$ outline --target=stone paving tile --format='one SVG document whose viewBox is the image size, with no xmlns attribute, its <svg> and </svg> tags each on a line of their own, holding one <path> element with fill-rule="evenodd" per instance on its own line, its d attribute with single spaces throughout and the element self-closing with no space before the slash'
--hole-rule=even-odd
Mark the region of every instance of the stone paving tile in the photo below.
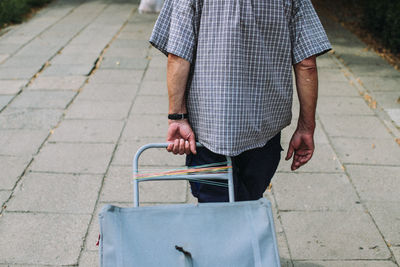
<svg viewBox="0 0 400 267">
<path fill-rule="evenodd" d="M 393 267 L 397 266 L 397 265 L 390 261 L 372 261 L 374 260 L 364 261 L 360 260 L 358 261 L 294 261 L 294 267 L 379 267 Z"/>
<path fill-rule="evenodd" d="M 187 181 L 149 181 L 139 183 L 139 191 L 141 203 L 182 203 L 186 202 Z M 105 202 L 133 202 L 133 194 L 132 167 L 112 166 L 108 174 L 105 179 L 104 186 L 101 194 L 100 201 Z M 147 167 L 146 172 L 152 171 L 156 172 L 165 170 L 161 168 L 155 169 L 148 169 Z"/>
<path fill-rule="evenodd" d="M 328 135 L 335 137 L 346 137 L 369 138 L 392 139 L 392 137 L 386 129 L 384 125 L 377 117 L 373 116 L 360 116 L 338 115 L 327 115 L 323 114 L 319 116 L 321 120 Z"/>
<path fill-rule="evenodd" d="M 147 67 L 149 60 L 145 58 L 134 58 L 114 57 L 109 57 L 105 56 L 101 64 L 100 69 L 134 69 L 143 70 Z"/>
<path fill-rule="evenodd" d="M 38 151 L 39 148 L 46 138 L 48 136 L 49 132 L 45 130 L 2 130 L 0 133 L 0 155 L 19 156 L 24 156 L 25 158 L 29 158 Z"/>
<path fill-rule="evenodd" d="M 77 92 L 65 91 L 25 91 L 20 94 L 13 102 L 10 106 L 16 108 L 52 108 L 65 109 L 68 104 L 72 99 Z"/>
<path fill-rule="evenodd" d="M 168 114 L 168 100 L 166 97 L 160 96 L 138 96 L 135 101 L 134 106 L 133 104 L 132 114 L 164 114 L 162 115 Z"/>
<path fill-rule="evenodd" d="M 0 114 L 0 129 L 9 129 L 42 130 L 40 129 L 48 130 L 54 127 L 58 122 L 63 114 L 63 110 L 49 109 L 27 109 L 8 108 Z"/>
<path fill-rule="evenodd" d="M 100 101 L 95 101 L 81 100 L 79 99 L 73 103 L 70 109 L 67 113 L 65 117 L 67 119 L 89 119 L 112 120 L 121 120 L 125 118 L 128 114 L 129 109 L 132 103 L 128 102 L 122 102 Z"/>
<path fill-rule="evenodd" d="M 11 156 L 0 156 L 0 170 L 2 170 L 0 173 L 0 189 L 5 190 L 9 190 L 13 189 L 17 181 L 24 171 L 28 164 L 31 158 Z"/>
<path fill-rule="evenodd" d="M 382 239 L 375 226 L 367 214 L 363 212 L 351 211 L 353 212 L 288 212 L 280 213 L 288 240 L 291 253 L 294 260 L 338 260 L 389 259 L 390 254 L 385 243 Z"/>
<path fill-rule="evenodd" d="M 340 163 L 335 153 L 329 144 L 317 144 L 315 147 L 315 151 L 312 159 L 308 163 L 294 172 L 343 172 L 343 168 Z M 290 168 L 292 160 L 287 161 L 283 159 L 286 157 L 287 149 L 287 145 L 283 144 L 285 151 L 282 151 L 281 155 L 281 159 L 280 163 L 278 167 L 278 172 L 290 172 Z"/>
<path fill-rule="evenodd" d="M 371 164 L 394 165 L 400 165 L 400 148 L 394 140 L 382 139 L 367 139 L 349 138 L 335 137 L 331 139 L 334 147 L 337 152 L 339 157 L 343 163 L 354 163 Z"/>
<path fill-rule="evenodd" d="M 126 127 L 122 135 L 122 140 L 124 141 L 135 140 L 139 137 L 158 137 L 160 143 L 165 141 L 168 128 L 168 121 L 166 117 L 162 117 L 158 115 L 135 115 L 129 117 L 127 123 Z"/>
<path fill-rule="evenodd" d="M 117 84 L 139 84 L 143 75 L 143 71 L 141 70 L 123 70 L 105 69 L 101 69 L 96 71 L 94 75 L 90 77 L 90 83 L 112 84 L 116 85 Z"/>
<path fill-rule="evenodd" d="M 23 177 L 14 192 L 12 197 L 7 206 L 8 211 L 52 212 L 63 213 L 90 214 L 93 212 L 96 201 L 101 185 L 102 175 L 77 175 L 65 174 L 31 173 Z"/>
<path fill-rule="evenodd" d="M 382 233 L 386 241 L 391 245 L 400 246 L 400 201 L 396 202 L 380 201 L 381 202 L 369 201 L 366 204 L 368 209 L 375 221 L 379 229 Z"/>
<path fill-rule="evenodd" d="M 365 201 L 396 201 L 400 202 L 400 193 L 399 195 L 400 181 L 399 177 L 400 171 L 400 167 L 375 166 L 353 165 L 346 165 L 346 170 L 350 177 L 350 178 L 357 189 L 357 191 L 360 195 L 361 199 Z"/>
<path fill-rule="evenodd" d="M 144 81 L 140 86 L 139 95 L 149 95 L 162 96 L 166 97 L 168 94 L 167 85 L 165 81 L 161 82 Z"/>
<path fill-rule="evenodd" d="M 317 113 L 320 114 L 332 115 L 336 114 L 341 115 L 374 115 L 373 111 L 371 110 L 363 99 L 359 97 L 331 97 L 325 96 L 318 99 Z"/>
<path fill-rule="evenodd" d="M 163 67 L 159 68 L 148 68 L 146 72 L 143 80 L 144 82 L 155 81 L 166 81 L 167 74 L 166 69 L 166 67 Z"/>
<path fill-rule="evenodd" d="M 9 95 L 13 95 L 18 93 L 25 84 L 29 81 L 25 80 L 0 80 L 0 95 L 4 95 L 2 94 Z"/>
<path fill-rule="evenodd" d="M 314 173 L 310 174 L 302 173 L 277 173 L 272 181 L 276 200 L 280 210 L 317 210 L 324 211 L 328 210 L 332 211 L 357 210 L 361 210 L 363 206 L 356 204 L 358 198 L 345 174 L 330 174 Z M 326 188 L 322 191 L 320 188 Z"/>
<path fill-rule="evenodd" d="M 94 65 L 94 64 L 98 58 L 99 57 L 95 54 L 75 54 L 77 55 L 71 54 L 60 54 L 51 60 L 51 64 L 54 65 L 75 65 L 73 64 L 79 65 L 81 64 L 86 66 L 90 65 Z"/>
<path fill-rule="evenodd" d="M 83 84 L 87 78 L 86 76 L 67 76 L 61 77 L 55 76 L 51 77 L 47 76 L 40 76 L 34 80 L 32 84 L 28 87 L 28 89 L 33 90 L 38 90 L 36 89 L 43 90 L 78 90 Z"/>
<path fill-rule="evenodd" d="M 116 84 L 118 85 L 108 84 L 103 85 L 101 84 L 89 84 L 84 88 L 77 98 L 77 100 L 83 100 L 102 101 L 125 102 L 133 100 L 137 92 L 138 88 L 138 84 Z"/>
<path fill-rule="evenodd" d="M 392 245 L 391 249 L 394 255 L 395 259 L 397 262 L 398 264 L 400 261 L 400 246 L 393 247 Z"/>
<path fill-rule="evenodd" d="M 34 171 L 51 172 L 76 173 L 95 173 L 100 174 L 105 173 L 114 148 L 114 144 L 79 144 L 57 143 L 56 144 L 48 143 L 43 148 L 39 154 L 35 159 L 30 169 Z"/>
<path fill-rule="evenodd" d="M 79 263 L 79 266 L 82 267 L 90 267 L 99 266 L 99 256 L 98 252 L 92 251 L 84 251 L 81 256 Z"/>
<path fill-rule="evenodd" d="M 334 81 L 336 82 L 320 80 L 319 83 L 318 95 L 321 96 L 359 96 L 359 93 L 356 88 L 351 85 L 348 81 Z"/>
<path fill-rule="evenodd" d="M 153 56 L 150 56 L 151 60 L 149 64 L 149 68 L 166 68 L 167 64 L 167 57 L 163 54 L 157 50 L 153 49 L 151 49 L 149 54 L 151 54 L 151 51 L 157 51 L 157 54 Z"/>
<path fill-rule="evenodd" d="M 103 203 L 99 202 L 94 212 L 93 213 L 93 218 L 87 230 L 87 236 L 85 240 L 85 244 L 84 247 L 85 251 L 92 251 L 98 253 L 98 246 L 96 246 L 100 232 L 99 221 L 98 215 L 101 210 L 101 209 L 105 203 Z M 120 206 L 122 205 L 118 205 L 116 206 Z"/>
<path fill-rule="evenodd" d="M 0 64 L 8 58 L 10 56 L 7 54 L 0 54 Z"/>
<path fill-rule="evenodd" d="M 91 63 L 87 64 L 76 64 L 66 65 L 68 64 L 52 65 L 48 66 L 40 75 L 44 77 L 48 76 L 52 77 L 57 76 L 63 77 L 64 76 L 83 76 L 88 75 L 93 68 L 94 68 L 94 64 Z"/>
<path fill-rule="evenodd" d="M 0 207 L 2 207 L 5 202 L 9 197 L 12 193 L 12 191 L 10 190 L 3 190 L 5 191 L 0 191 Z"/>
<path fill-rule="evenodd" d="M 122 128 L 124 124 L 123 121 L 101 120 L 64 120 L 56 129 L 49 139 L 50 142 L 84 142 L 89 143 L 93 142 L 100 143 L 115 143 L 118 139 L 120 135 Z"/>
<path fill-rule="evenodd" d="M 0 95 L 0 110 L 4 108 L 10 101 L 13 97 L 13 96 L 4 95 Z"/>
<path fill-rule="evenodd" d="M 174 155 L 168 152 L 164 149 L 151 149 L 151 150 L 144 152 L 140 158 L 140 162 L 138 163 L 148 166 L 184 166 L 185 162 L 185 155 Z M 160 138 L 147 138 L 139 138 L 134 141 L 127 141 L 120 143 L 113 159 L 112 164 L 116 165 L 120 165 L 131 166 L 133 158 L 137 150 L 142 146 L 149 143 L 160 143 Z M 162 139 L 161 142 L 165 142 Z"/>
<path fill-rule="evenodd" d="M 385 109 L 385 110 L 388 114 L 392 121 L 399 127 L 400 127 L 400 109 L 396 108 L 397 109 Z"/>
<path fill-rule="evenodd" d="M 115 47 L 111 46 L 107 51 L 107 55 L 111 57 L 116 57 L 135 58 L 146 58 L 148 49 L 149 47 L 144 48 L 128 47 L 119 48 L 121 47 Z"/>
<path fill-rule="evenodd" d="M 384 107 L 384 109 L 400 109 L 400 102 L 398 102 L 398 100 L 400 96 L 400 90 L 396 92 L 378 92 L 373 94 L 377 102 L 380 107 Z M 400 82 L 399 84 L 399 89 L 400 87 Z"/>
<path fill-rule="evenodd" d="M 72 265 L 77 263 L 86 230 L 91 215 L 50 214 L 14 213 L 6 212 L 0 219 L 0 251 L 2 251 L 0 258 L 1 263 L 31 264 L 64 265 Z"/>
<path fill-rule="evenodd" d="M 344 74 L 346 72 L 344 72 L 339 69 L 319 69 L 318 72 L 318 80 L 324 81 L 337 82 L 348 82 L 348 80 Z"/>
<path fill-rule="evenodd" d="M 33 55 L 35 56 L 14 56 L 12 57 L 3 64 L 0 66 L 12 68 L 24 66 L 25 67 L 35 67 L 42 66 L 48 59 L 48 57 Z"/>
</svg>

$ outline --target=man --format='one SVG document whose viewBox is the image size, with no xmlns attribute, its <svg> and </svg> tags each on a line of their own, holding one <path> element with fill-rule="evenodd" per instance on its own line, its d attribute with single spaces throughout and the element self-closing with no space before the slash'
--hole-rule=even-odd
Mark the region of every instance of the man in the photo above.
<svg viewBox="0 0 400 267">
<path fill-rule="evenodd" d="M 280 160 L 280 131 L 291 123 L 292 91 L 292 65 L 294 69 L 300 106 L 300 112 L 297 126 L 289 145 L 286 161 L 293 157 L 291 169 L 295 170 L 309 161 L 314 151 L 313 137 L 315 125 L 315 113 L 317 97 L 317 78 L 316 57 L 332 49 L 310 0 L 166 0 L 156 23 L 150 40 L 151 44 L 168 56 L 167 77 L 169 100 L 169 127 L 166 140 L 170 143 L 167 150 L 176 154 L 187 154 L 187 165 L 192 166 L 225 161 L 225 155 L 232 156 L 236 200 L 254 200 L 260 198 L 272 179 Z M 191 183 L 192 193 L 201 202 L 228 201 L 227 189 L 214 186 L 196 183 Z M 195 139 L 206 147 L 195 149 Z"/>
</svg>

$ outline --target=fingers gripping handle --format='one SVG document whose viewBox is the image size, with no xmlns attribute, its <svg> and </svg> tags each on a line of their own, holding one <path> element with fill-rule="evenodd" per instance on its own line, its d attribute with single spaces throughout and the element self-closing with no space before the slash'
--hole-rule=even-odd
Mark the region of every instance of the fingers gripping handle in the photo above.
<svg viewBox="0 0 400 267">
<path fill-rule="evenodd" d="M 134 207 L 139 207 L 139 184 L 140 180 L 135 178 L 139 171 L 138 164 L 140 155 L 146 150 L 152 148 L 166 148 L 168 145 L 168 143 L 151 143 L 145 145 L 140 148 L 135 155 L 133 162 L 133 173 L 134 177 L 133 182 L 133 190 L 134 196 L 133 201 Z M 201 179 L 220 179 L 227 180 L 228 182 L 229 202 L 234 202 L 234 192 L 233 179 L 232 168 L 229 168 L 227 173 L 223 175 L 219 174 L 220 175 L 212 174 L 201 175 Z M 150 178 L 143 179 L 142 181 L 158 180 L 187 180 L 190 178 L 195 178 L 197 175 L 190 175 L 182 176 L 184 175 L 176 176 L 171 175 L 167 178 L 158 177 Z M 232 166 L 231 158 L 227 155 L 227 160 L 228 166 Z M 197 142 L 196 145 L 198 148 L 203 146 Z"/>
</svg>

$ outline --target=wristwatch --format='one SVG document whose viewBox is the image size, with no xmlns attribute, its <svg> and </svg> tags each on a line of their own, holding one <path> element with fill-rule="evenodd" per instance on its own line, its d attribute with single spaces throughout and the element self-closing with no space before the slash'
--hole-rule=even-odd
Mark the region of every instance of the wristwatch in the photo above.
<svg viewBox="0 0 400 267">
<path fill-rule="evenodd" d="M 173 114 L 168 114 L 168 119 L 173 120 L 179 120 L 188 119 L 188 115 L 187 113 L 183 114 L 180 114 L 177 113 Z"/>
</svg>

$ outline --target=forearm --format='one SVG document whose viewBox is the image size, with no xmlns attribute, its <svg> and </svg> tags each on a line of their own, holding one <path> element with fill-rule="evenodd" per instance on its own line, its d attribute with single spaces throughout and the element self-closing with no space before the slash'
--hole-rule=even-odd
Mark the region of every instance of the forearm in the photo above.
<svg viewBox="0 0 400 267">
<path fill-rule="evenodd" d="M 300 104 L 300 111 L 298 123 L 298 130 L 310 132 L 314 133 L 315 125 L 315 114 L 317 102 L 318 92 L 318 78 L 316 62 L 316 58 L 317 57 L 313 56 L 302 61 L 294 66 L 296 80 L 296 84 L 298 96 Z"/>
<path fill-rule="evenodd" d="M 179 57 L 172 54 L 168 54 L 167 73 L 167 82 L 169 101 L 169 114 L 178 113 L 187 113 L 185 97 L 186 86 L 190 70 L 190 63 L 182 58 Z"/>
</svg>

